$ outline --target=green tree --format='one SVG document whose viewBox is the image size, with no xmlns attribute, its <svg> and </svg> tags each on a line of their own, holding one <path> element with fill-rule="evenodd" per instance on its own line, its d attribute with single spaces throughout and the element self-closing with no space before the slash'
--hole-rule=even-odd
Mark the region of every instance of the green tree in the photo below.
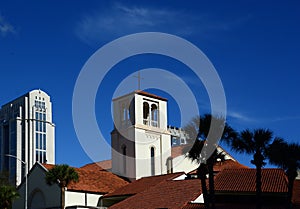
<svg viewBox="0 0 300 209">
<path fill-rule="evenodd" d="M 282 138 L 276 138 L 270 146 L 267 154 L 268 154 L 269 161 L 270 163 L 278 166 L 285 170 L 286 174 L 288 178 L 288 195 L 287 208 L 292 208 L 292 204 L 293 186 L 295 180 L 298 174 L 297 172 L 300 167 L 300 145 L 296 143 L 289 143 L 285 142 Z"/>
<path fill-rule="evenodd" d="M 78 182 L 79 178 L 79 176 L 76 170 L 73 168 L 65 164 L 61 164 L 63 165 L 56 165 L 46 173 L 46 175 L 45 179 L 47 183 L 47 184 L 51 185 L 57 183 L 61 189 L 61 208 L 64 209 L 65 207 L 65 189 L 69 184 L 71 182 Z"/>
<path fill-rule="evenodd" d="M 265 164 L 266 154 L 270 144 L 273 139 L 273 132 L 267 129 L 256 129 L 252 131 L 251 131 L 247 129 L 240 133 L 238 137 L 233 139 L 231 145 L 232 145 L 232 149 L 239 153 L 253 154 L 253 160 L 250 162 L 256 166 L 256 208 L 259 209 L 261 208 L 261 192 L 262 194 L 261 186 L 262 182 L 261 181 L 261 170 L 262 168 Z"/>
<path fill-rule="evenodd" d="M 209 175 L 209 194 L 206 199 L 204 198 L 204 201 L 209 202 L 206 206 L 209 208 L 210 201 L 212 209 L 216 208 L 215 207 L 215 199 L 214 178 L 214 174 L 213 167 L 217 160 L 222 158 L 220 153 L 217 152 L 217 148 L 219 140 L 225 141 L 228 145 L 238 134 L 226 123 L 224 117 L 214 116 L 210 114 L 205 114 L 204 116 L 200 117 L 193 118 L 191 121 L 184 129 L 189 135 L 196 138 L 196 139 L 191 149 L 188 151 L 186 156 L 194 161 L 196 160 L 200 165 L 198 169 L 205 168 Z M 211 152 L 212 150 L 212 155 L 208 156 L 207 152 Z M 204 171 L 199 171 L 197 172 L 202 174 Z M 206 177 L 206 173 L 205 175 L 201 175 L 203 178 Z M 202 184 L 202 192 L 204 189 Z M 204 197 L 206 195 L 203 193 Z"/>
<path fill-rule="evenodd" d="M 17 198 L 19 197 L 19 193 L 17 192 L 16 188 L 9 183 L 8 177 L 8 173 L 4 172 L 3 171 L 0 175 L 0 208 L 6 209 L 10 209 L 12 206 L 12 201 Z"/>
</svg>

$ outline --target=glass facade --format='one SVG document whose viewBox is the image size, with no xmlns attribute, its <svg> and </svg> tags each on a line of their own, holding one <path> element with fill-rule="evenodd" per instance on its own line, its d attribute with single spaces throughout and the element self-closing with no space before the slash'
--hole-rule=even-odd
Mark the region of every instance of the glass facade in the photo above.
<svg viewBox="0 0 300 209">
<path fill-rule="evenodd" d="M 36 161 L 38 161 L 42 163 L 46 163 L 47 162 L 46 155 L 46 113 L 45 102 L 37 101 L 35 101 L 35 135 L 36 141 L 35 139 L 36 149 Z"/>
</svg>

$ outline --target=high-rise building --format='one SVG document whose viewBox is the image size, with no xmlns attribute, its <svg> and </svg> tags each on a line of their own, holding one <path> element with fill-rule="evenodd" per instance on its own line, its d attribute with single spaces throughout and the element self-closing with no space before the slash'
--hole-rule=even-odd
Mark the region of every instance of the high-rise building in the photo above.
<svg viewBox="0 0 300 209">
<path fill-rule="evenodd" d="M 17 185 L 21 183 L 26 171 L 25 167 L 26 165 L 29 171 L 36 162 L 55 164 L 55 126 L 52 121 L 52 104 L 50 100 L 50 96 L 40 90 L 32 90 L 24 95 L 2 106 L 0 110 L 0 171 L 8 171 L 10 180 Z"/>
</svg>

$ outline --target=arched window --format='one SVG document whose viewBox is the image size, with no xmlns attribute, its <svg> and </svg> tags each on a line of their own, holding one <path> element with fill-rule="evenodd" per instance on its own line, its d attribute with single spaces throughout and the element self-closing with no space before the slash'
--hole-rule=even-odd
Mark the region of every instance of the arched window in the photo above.
<svg viewBox="0 0 300 209">
<path fill-rule="evenodd" d="M 43 192 L 40 189 L 36 189 L 30 194 L 29 199 L 29 208 L 35 209 L 44 208 L 45 208 L 45 202 L 46 204 L 45 197 L 45 196 Z"/>
<path fill-rule="evenodd" d="M 151 125 L 155 127 L 158 127 L 158 109 L 156 104 L 152 104 L 151 107 Z"/>
<path fill-rule="evenodd" d="M 149 104 L 146 102 L 144 102 L 143 105 L 143 124 L 145 125 L 149 125 Z"/>
<path fill-rule="evenodd" d="M 121 124 L 123 128 L 127 128 L 129 125 L 129 121 L 130 117 L 129 114 L 129 110 L 127 104 L 123 103 L 121 106 L 121 123 L 123 124 Z"/>
<path fill-rule="evenodd" d="M 127 149 L 125 145 L 122 146 L 123 161 L 123 173 L 126 174 L 126 156 L 127 152 L 126 154 L 127 150 Z"/>
<path fill-rule="evenodd" d="M 152 147 L 150 148 L 151 162 L 151 176 L 154 176 L 155 174 L 155 151 L 154 147 Z"/>
</svg>

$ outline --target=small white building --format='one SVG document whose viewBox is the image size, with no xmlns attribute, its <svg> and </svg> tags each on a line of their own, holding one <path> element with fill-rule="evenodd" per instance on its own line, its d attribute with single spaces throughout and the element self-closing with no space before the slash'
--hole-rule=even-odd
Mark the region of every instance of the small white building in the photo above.
<svg viewBox="0 0 300 209">
<path fill-rule="evenodd" d="M 97 207 L 99 198 L 103 195 L 113 191 L 128 184 L 128 182 L 117 176 L 103 169 L 93 162 L 80 168 L 75 168 L 79 175 L 79 181 L 76 183 L 72 182 L 66 189 L 65 196 L 65 208 L 90 208 Z M 37 162 L 29 172 L 27 182 L 28 180 L 27 200 L 28 208 L 33 209 L 57 209 L 61 207 L 61 190 L 58 184 L 48 185 L 45 179 L 46 173 L 55 165 L 43 164 Z M 20 197 L 13 202 L 13 209 L 25 209 L 25 200 L 26 182 L 24 179 L 18 189 Z"/>
</svg>

